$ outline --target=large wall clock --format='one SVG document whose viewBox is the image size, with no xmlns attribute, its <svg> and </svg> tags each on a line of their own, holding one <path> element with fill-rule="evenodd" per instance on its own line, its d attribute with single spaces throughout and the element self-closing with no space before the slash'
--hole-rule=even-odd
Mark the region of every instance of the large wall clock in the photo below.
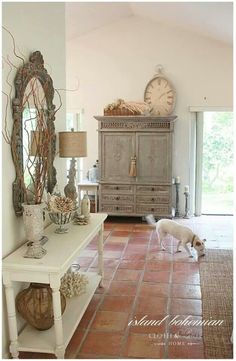
<svg viewBox="0 0 236 361">
<path fill-rule="evenodd" d="M 151 111 L 150 111 L 152 115 L 161 116 L 165 116 L 169 115 L 173 112 L 175 105 L 176 97 L 176 93 L 174 88 L 171 83 L 162 73 L 162 66 L 157 67 L 158 70 L 157 74 L 149 81 L 145 89 L 144 96 L 144 101 L 150 105 Z"/>
</svg>

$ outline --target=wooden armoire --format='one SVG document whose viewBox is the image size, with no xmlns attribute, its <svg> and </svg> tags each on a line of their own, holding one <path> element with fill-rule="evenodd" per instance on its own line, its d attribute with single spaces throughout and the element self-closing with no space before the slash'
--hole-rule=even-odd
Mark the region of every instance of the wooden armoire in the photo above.
<svg viewBox="0 0 236 361">
<path fill-rule="evenodd" d="M 99 138 L 99 168 L 100 172 L 99 191 L 99 211 L 108 213 L 110 215 L 137 216 L 144 216 L 151 213 L 158 217 L 172 217 L 172 138 L 176 116 L 161 117 L 149 116 L 95 116 L 99 124 L 98 128 Z M 130 176 L 131 163 L 134 158 L 136 159 L 136 176 Z"/>
</svg>

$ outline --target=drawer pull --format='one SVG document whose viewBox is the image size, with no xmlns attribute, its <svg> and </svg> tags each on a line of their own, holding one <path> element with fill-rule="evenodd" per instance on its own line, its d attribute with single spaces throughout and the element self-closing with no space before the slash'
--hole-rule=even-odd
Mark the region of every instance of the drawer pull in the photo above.
<svg viewBox="0 0 236 361">
<path fill-rule="evenodd" d="M 119 190 L 119 188 L 120 187 L 116 186 L 116 190 Z"/>
<path fill-rule="evenodd" d="M 116 206 L 116 210 L 119 210 L 119 208 L 120 207 Z"/>
<path fill-rule="evenodd" d="M 150 199 L 152 200 L 153 203 L 155 200 L 155 198 Z"/>
<path fill-rule="evenodd" d="M 155 189 L 153 186 L 151 190 L 154 191 Z"/>
<path fill-rule="evenodd" d="M 117 195 L 116 200 L 120 200 L 120 197 L 118 196 Z"/>
<path fill-rule="evenodd" d="M 154 211 L 154 208 L 151 208 L 151 211 Z"/>
</svg>

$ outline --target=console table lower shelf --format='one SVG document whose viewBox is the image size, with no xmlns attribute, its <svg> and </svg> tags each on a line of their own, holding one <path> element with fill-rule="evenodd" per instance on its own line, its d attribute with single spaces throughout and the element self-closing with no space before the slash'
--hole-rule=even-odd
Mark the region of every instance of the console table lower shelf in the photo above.
<svg viewBox="0 0 236 361">
<path fill-rule="evenodd" d="M 44 246 L 47 252 L 45 256 L 41 259 L 32 259 L 23 257 L 26 251 L 27 244 L 23 245 L 3 260 L 3 281 L 5 288 L 8 318 L 10 342 L 9 350 L 13 358 L 18 358 L 20 351 L 40 352 L 47 353 L 54 353 L 59 360 L 64 358 L 66 348 L 90 301 L 98 286 L 102 286 L 102 280 L 104 272 L 103 265 L 103 236 L 104 222 L 108 214 L 97 213 L 91 215 L 89 224 L 80 227 L 76 225 L 70 224 L 68 233 L 60 234 L 55 234 L 55 225 L 52 225 L 45 229 L 45 234 L 49 240 Z M 17 314 L 15 305 L 14 282 L 32 282 L 49 284 L 52 290 L 54 322 L 54 326 L 48 330 L 43 331 L 39 331 L 28 325 L 18 334 L 17 321 Z M 83 250 L 93 239 L 97 239 L 98 263 L 98 268 L 97 273 L 85 272 L 89 282 L 86 286 L 86 293 L 79 296 L 68 299 L 65 311 L 63 315 L 61 313 L 61 301 L 60 294 L 61 278 L 78 258 Z"/>
<path fill-rule="evenodd" d="M 70 341 L 85 311 L 99 284 L 101 280 L 101 276 L 95 273 L 89 272 L 84 273 L 88 278 L 89 282 L 86 287 L 86 293 L 79 296 L 72 297 L 71 299 L 67 299 L 66 309 L 62 317 L 63 330 L 64 340 L 64 347 L 66 348 Z M 48 330 L 44 331 L 40 331 L 36 329 L 29 325 L 27 325 L 18 336 L 18 350 L 21 351 L 33 352 L 48 353 L 55 353 L 55 330 L 54 326 Z"/>
</svg>

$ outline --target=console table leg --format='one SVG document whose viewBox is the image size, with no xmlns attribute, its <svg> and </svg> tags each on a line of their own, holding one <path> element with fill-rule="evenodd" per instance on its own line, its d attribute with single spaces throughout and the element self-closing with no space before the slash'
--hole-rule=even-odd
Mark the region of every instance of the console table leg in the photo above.
<svg viewBox="0 0 236 361">
<path fill-rule="evenodd" d="M 13 286 L 11 281 L 9 281 L 5 286 L 6 300 L 7 304 L 8 322 L 9 327 L 10 345 L 9 349 L 11 354 L 13 358 L 18 358 L 19 354 L 18 347 L 18 339 L 17 324 L 15 306 L 15 302 L 14 291 Z"/>
<path fill-rule="evenodd" d="M 102 278 L 99 284 L 99 287 L 103 287 L 103 279 L 104 273 L 103 256 L 103 236 L 104 224 L 102 224 L 99 232 L 98 245 L 98 273 Z"/>
<path fill-rule="evenodd" d="M 19 342 L 11 342 L 9 349 L 13 359 L 17 359 L 19 358 L 18 343 Z"/>
<path fill-rule="evenodd" d="M 57 347 L 55 351 L 55 356 L 56 354 L 57 359 L 64 359 L 65 357 L 64 358 L 65 354 L 65 348 L 63 347 Z"/>
<path fill-rule="evenodd" d="M 53 304 L 54 322 L 55 334 L 56 342 L 55 355 L 60 359 L 64 359 L 65 349 L 64 345 L 63 332 L 62 322 L 61 307 L 61 301 L 59 288 L 60 286 L 60 281 L 59 283 L 56 287 L 53 285 L 51 285 L 52 290 Z"/>
<path fill-rule="evenodd" d="M 95 213 L 99 212 L 98 211 L 98 207 L 97 202 L 98 204 L 97 199 L 97 188 L 96 186 L 95 193 Z"/>
</svg>

